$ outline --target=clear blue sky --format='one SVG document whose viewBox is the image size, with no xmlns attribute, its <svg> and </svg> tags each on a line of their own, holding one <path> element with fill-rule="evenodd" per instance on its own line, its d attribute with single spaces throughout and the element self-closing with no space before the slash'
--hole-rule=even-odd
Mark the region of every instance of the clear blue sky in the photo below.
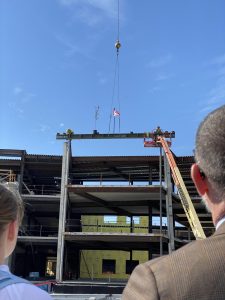
<svg viewBox="0 0 225 300">
<path fill-rule="evenodd" d="M 71 128 L 77 133 L 91 133 L 94 128 L 94 115 L 96 106 L 100 105 L 100 114 L 97 124 L 98 132 L 108 133 L 109 117 L 112 97 L 114 68 L 116 56 L 114 45 L 117 37 L 117 0 L 0 0 L 0 148 L 26 149 L 29 154 L 62 154 L 63 142 L 55 139 L 56 133 Z M 122 46 L 120 50 L 120 92 L 121 132 L 141 132 L 150 131 L 159 125 L 165 130 L 174 130 L 176 134 L 172 149 L 178 155 L 192 155 L 194 146 L 194 138 L 197 126 L 207 113 L 225 102 L 225 0 L 190 0 L 186 1 L 176 0 L 120 0 L 120 39 Z M 98 141 L 73 141 L 73 155 L 153 155 L 156 151 L 144 148 L 142 140 L 126 140 Z"/>
</svg>

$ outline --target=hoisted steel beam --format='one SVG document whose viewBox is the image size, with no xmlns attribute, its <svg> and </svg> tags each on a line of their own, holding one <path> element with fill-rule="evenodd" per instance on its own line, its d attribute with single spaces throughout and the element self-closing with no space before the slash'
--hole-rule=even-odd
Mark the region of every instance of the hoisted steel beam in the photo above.
<svg viewBox="0 0 225 300">
<path fill-rule="evenodd" d="M 76 139 L 76 140 L 83 139 L 127 139 L 148 138 L 152 138 L 156 137 L 154 132 L 134 133 L 132 132 L 128 133 L 108 134 L 101 134 L 97 131 L 95 131 L 91 134 L 74 134 L 72 130 L 67 130 L 70 132 L 64 133 L 57 133 L 56 138 L 57 139 L 71 140 Z M 175 138 L 175 133 L 173 130 L 172 132 L 164 131 L 162 135 L 163 137 L 168 138 Z"/>
</svg>

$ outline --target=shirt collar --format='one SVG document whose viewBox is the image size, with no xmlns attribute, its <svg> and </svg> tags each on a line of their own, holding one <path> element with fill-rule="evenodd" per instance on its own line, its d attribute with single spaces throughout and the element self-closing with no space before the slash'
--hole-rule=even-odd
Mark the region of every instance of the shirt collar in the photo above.
<svg viewBox="0 0 225 300">
<path fill-rule="evenodd" d="M 221 219 L 220 219 L 216 225 L 216 230 L 218 230 L 218 229 L 222 224 L 225 220 L 225 216 Z"/>
<path fill-rule="evenodd" d="M 9 272 L 9 267 L 6 265 L 0 265 L 0 270 L 7 272 Z"/>
</svg>

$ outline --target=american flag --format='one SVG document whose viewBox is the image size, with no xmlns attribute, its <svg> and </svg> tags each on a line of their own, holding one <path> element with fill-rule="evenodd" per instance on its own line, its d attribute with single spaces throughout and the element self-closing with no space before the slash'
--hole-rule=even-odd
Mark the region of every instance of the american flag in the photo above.
<svg viewBox="0 0 225 300">
<path fill-rule="evenodd" d="M 114 108 L 113 113 L 114 118 L 115 117 L 120 116 L 120 112 Z"/>
</svg>

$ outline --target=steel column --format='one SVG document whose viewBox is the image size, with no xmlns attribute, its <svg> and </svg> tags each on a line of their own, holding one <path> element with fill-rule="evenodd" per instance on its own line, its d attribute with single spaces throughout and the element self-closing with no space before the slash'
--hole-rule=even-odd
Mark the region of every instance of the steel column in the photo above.
<svg viewBox="0 0 225 300">
<path fill-rule="evenodd" d="M 67 202 L 68 196 L 67 192 L 67 188 L 69 172 L 70 153 L 71 151 L 71 141 L 69 141 L 64 143 L 64 152 L 62 161 L 62 165 L 61 186 L 60 206 L 59 215 L 59 220 L 58 235 L 57 256 L 56 276 L 56 280 L 58 281 L 62 281 L 63 274 L 64 256 L 64 246 L 65 242 L 64 237 L 66 218 Z"/>
<path fill-rule="evenodd" d="M 149 166 L 149 185 L 152 185 L 152 166 Z"/>
<path fill-rule="evenodd" d="M 167 222 L 168 234 L 169 242 L 168 247 L 169 253 L 170 253 L 175 250 L 174 235 L 174 222 L 173 217 L 172 198 L 172 191 L 173 189 L 171 179 L 171 175 L 169 163 L 166 156 L 165 151 L 164 153 L 164 173 L 166 189 L 167 190 L 166 197 L 166 202 Z"/>
<path fill-rule="evenodd" d="M 160 256 L 164 255 L 163 254 L 163 249 L 162 232 L 162 148 L 160 145 L 160 149 L 159 166 L 159 173 L 160 189 L 160 236 L 161 234 L 160 239 Z"/>
<path fill-rule="evenodd" d="M 151 204 L 148 208 L 148 233 L 152 233 L 152 207 Z M 149 260 L 152 259 L 152 253 L 153 255 L 152 250 L 153 249 L 149 249 L 148 252 L 148 256 Z"/>
<path fill-rule="evenodd" d="M 23 183 L 24 173 L 25 157 L 25 152 L 24 150 L 21 156 L 21 161 L 20 170 L 19 185 L 19 191 L 21 195 L 22 193 Z"/>
</svg>

